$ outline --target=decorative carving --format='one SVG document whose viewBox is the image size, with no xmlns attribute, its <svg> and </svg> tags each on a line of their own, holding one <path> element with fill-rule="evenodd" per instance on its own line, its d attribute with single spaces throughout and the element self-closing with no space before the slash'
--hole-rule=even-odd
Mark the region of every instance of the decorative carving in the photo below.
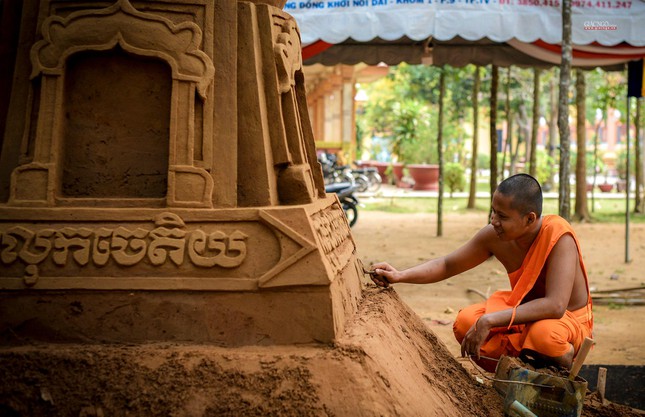
<svg viewBox="0 0 645 417">
<path fill-rule="evenodd" d="M 88 51 L 107 51 L 119 48 L 134 56 L 155 58 L 165 62 L 169 66 L 172 80 L 172 95 L 170 104 L 168 181 L 166 197 L 168 207 L 188 207 L 213 208 L 214 179 L 207 169 L 211 167 L 211 155 L 204 150 L 211 149 L 212 139 L 208 134 L 213 106 L 210 102 L 206 105 L 197 96 L 205 100 L 208 92 L 213 90 L 215 67 L 210 57 L 202 49 L 202 30 L 196 23 L 187 21 L 176 23 L 160 15 L 136 10 L 128 0 L 118 0 L 112 5 L 102 9 L 88 9 L 76 11 L 66 16 L 52 15 L 46 18 L 42 26 L 43 39 L 35 43 L 31 50 L 32 78 L 42 75 L 38 119 L 31 128 L 36 132 L 33 161 L 13 169 L 9 204 L 28 206 L 57 206 L 66 197 L 61 198 L 59 179 L 62 169 L 58 156 L 65 145 L 66 121 L 69 117 L 64 115 L 66 95 L 64 80 L 69 59 L 72 55 Z M 109 136 L 109 129 L 96 132 L 96 137 Z"/>
<path fill-rule="evenodd" d="M 312 220 L 318 236 L 319 243 L 322 247 L 325 256 L 332 267 L 334 273 L 337 274 L 344 269 L 351 258 L 354 248 L 350 230 L 345 213 L 336 202 L 333 205 L 313 215 Z"/>
<path fill-rule="evenodd" d="M 197 207 L 212 208 L 212 203 L 211 197 L 214 187 L 213 179 L 205 169 L 191 166 L 180 166 L 176 165 L 169 168 L 169 186 L 168 205 L 178 207 Z"/>
<path fill-rule="evenodd" d="M 295 21 L 291 19 L 286 19 L 279 25 L 280 31 L 277 35 L 274 42 L 274 53 L 280 93 L 286 93 L 292 89 L 295 85 L 295 72 L 302 69 L 302 63 L 300 37 Z M 279 24 L 281 16 L 273 16 L 275 24 Z"/>
<path fill-rule="evenodd" d="M 285 253 L 281 258 L 279 263 L 265 273 L 259 280 L 259 287 L 271 287 L 280 285 L 276 279 L 279 274 L 287 268 L 299 261 L 311 252 L 316 250 L 316 245 L 297 231 L 283 223 L 266 211 L 261 211 L 260 216 L 261 220 L 271 226 L 274 230 L 278 230 L 298 245 L 297 251 L 292 253 Z M 296 282 L 292 282 L 291 285 L 299 284 Z"/>
<path fill-rule="evenodd" d="M 170 262 L 178 266 L 184 264 L 186 256 L 193 265 L 202 268 L 211 268 L 217 266 L 224 268 L 235 268 L 240 266 L 247 257 L 246 241 L 248 236 L 239 230 L 234 231 L 228 235 L 221 231 L 207 233 L 202 230 L 184 231 L 185 223 L 174 213 L 164 213 L 155 219 L 156 228 L 149 230 L 139 228 L 132 230 L 121 226 L 115 229 L 101 228 L 97 229 L 65 227 L 61 229 L 43 229 L 36 232 L 21 226 L 14 226 L 0 234 L 0 261 L 8 266 L 19 260 L 30 266 L 39 264 L 50 258 L 55 265 L 66 266 L 71 256 L 75 263 L 81 266 L 86 266 L 91 262 L 97 266 L 105 266 L 111 258 L 118 266 L 132 267 L 146 259 L 151 265 L 160 266 Z"/>
<path fill-rule="evenodd" d="M 212 82 L 214 74 L 214 66 L 210 58 L 199 49 L 202 41 L 202 30 L 193 22 L 184 22 L 176 25 L 166 18 L 137 11 L 128 0 L 118 0 L 115 4 L 105 9 L 81 11 L 73 13 L 65 19 L 59 16 L 50 16 L 43 25 L 42 32 L 44 39 L 36 43 L 32 49 L 31 56 L 33 67 L 31 78 L 37 77 L 41 73 L 56 75 L 62 75 L 67 58 L 74 53 L 86 50 L 108 50 L 118 45 L 125 50 L 138 55 L 159 57 L 170 65 L 174 79 L 195 82 L 200 95 L 205 99 L 208 86 Z"/>
</svg>

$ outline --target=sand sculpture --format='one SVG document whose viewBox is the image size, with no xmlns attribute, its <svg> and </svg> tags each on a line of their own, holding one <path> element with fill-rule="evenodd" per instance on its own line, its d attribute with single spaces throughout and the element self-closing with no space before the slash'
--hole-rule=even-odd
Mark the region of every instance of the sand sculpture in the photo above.
<svg viewBox="0 0 645 417">
<path fill-rule="evenodd" d="M 17 29 L 20 40 L 0 162 L 0 332 L 6 345 L 36 341 L 127 342 L 184 341 L 225 345 L 331 342 L 343 329 L 346 319 L 355 312 L 360 293 L 359 270 L 350 229 L 335 196 L 326 196 L 308 118 L 297 24 L 278 3 L 182 0 L 173 2 L 125 0 L 100 1 L 26 0 Z"/>
</svg>

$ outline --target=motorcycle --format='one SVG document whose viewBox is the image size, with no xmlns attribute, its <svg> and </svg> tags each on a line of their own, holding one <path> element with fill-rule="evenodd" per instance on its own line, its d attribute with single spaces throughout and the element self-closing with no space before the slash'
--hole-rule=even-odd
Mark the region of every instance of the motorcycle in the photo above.
<svg viewBox="0 0 645 417">
<path fill-rule="evenodd" d="M 358 187 L 354 184 L 347 182 L 342 183 L 336 183 L 325 185 L 325 189 L 327 193 L 335 193 L 338 197 L 347 217 L 350 227 L 353 227 L 356 223 L 358 219 L 358 207 L 359 203 L 358 200 L 354 194 Z"/>
</svg>

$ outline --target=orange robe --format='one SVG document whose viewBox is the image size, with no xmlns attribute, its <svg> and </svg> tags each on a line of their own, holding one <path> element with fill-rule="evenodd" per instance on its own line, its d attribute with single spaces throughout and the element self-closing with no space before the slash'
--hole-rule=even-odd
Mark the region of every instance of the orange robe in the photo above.
<svg viewBox="0 0 645 417">
<path fill-rule="evenodd" d="M 529 349 L 550 357 L 558 357 L 567 353 L 572 343 L 576 354 L 585 338 L 591 336 L 593 325 L 592 306 L 587 274 L 583 261 L 580 245 L 570 224 L 560 216 L 548 215 L 542 218 L 541 228 L 537 236 L 519 269 L 508 274 L 511 286 L 511 291 L 496 291 L 484 302 L 469 306 L 460 311 L 453 326 L 455 336 L 460 344 L 471 326 L 484 314 L 512 308 L 513 314 L 509 326 L 505 328 L 494 328 L 480 349 L 480 356 L 497 359 L 502 355 L 518 356 L 523 349 Z M 544 285 L 538 279 L 551 251 L 560 238 L 566 234 L 570 234 L 576 243 L 580 265 L 586 282 L 588 297 L 588 305 L 576 311 L 567 311 L 561 319 L 546 319 L 527 324 L 513 325 L 516 309 L 535 285 Z M 495 363 L 485 359 L 479 362 L 487 370 L 494 371 Z"/>
</svg>

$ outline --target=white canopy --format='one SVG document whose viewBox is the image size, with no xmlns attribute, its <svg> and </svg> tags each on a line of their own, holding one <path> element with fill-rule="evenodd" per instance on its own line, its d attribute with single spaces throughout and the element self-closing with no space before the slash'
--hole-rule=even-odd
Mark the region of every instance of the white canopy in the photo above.
<svg viewBox="0 0 645 417">
<path fill-rule="evenodd" d="M 284 10 L 295 18 L 299 25 L 303 46 L 321 40 L 335 45 L 349 39 L 364 42 L 374 39 L 394 40 L 405 37 L 415 40 L 428 39 L 448 40 L 458 37 L 471 41 L 486 38 L 495 42 L 506 42 L 514 39 L 527 43 L 541 40 L 550 44 L 558 44 L 561 40 L 561 0 L 287 0 Z M 610 47 L 624 42 L 634 46 L 645 46 L 645 0 L 572 0 L 572 43 L 578 45 L 585 45 L 595 42 Z"/>
</svg>

